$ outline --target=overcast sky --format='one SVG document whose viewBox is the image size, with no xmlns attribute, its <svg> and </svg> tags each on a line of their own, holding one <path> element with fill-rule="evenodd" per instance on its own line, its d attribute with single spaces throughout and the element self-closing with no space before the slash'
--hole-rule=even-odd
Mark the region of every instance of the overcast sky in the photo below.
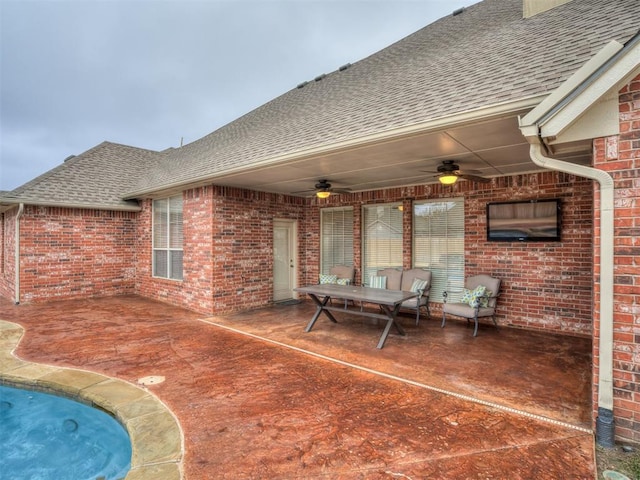
<svg viewBox="0 0 640 480">
<path fill-rule="evenodd" d="M 67 156 L 81 153 L 106 140 L 157 151 L 190 143 L 304 82 L 359 60 L 412 33 L 459 8 L 469 6 L 479 0 L 389 0 L 385 1 L 237 0 L 0 0 L 0 190 L 11 190 L 62 163 Z"/>
</svg>

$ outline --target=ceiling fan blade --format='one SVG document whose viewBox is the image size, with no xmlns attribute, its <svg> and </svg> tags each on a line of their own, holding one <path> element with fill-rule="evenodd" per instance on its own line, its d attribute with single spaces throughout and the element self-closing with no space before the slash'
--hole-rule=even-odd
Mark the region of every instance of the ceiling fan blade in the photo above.
<svg viewBox="0 0 640 480">
<path fill-rule="evenodd" d="M 474 175 L 466 174 L 467 173 L 463 174 L 458 174 L 458 177 L 467 180 L 479 183 L 490 183 L 491 179 Z"/>
<path fill-rule="evenodd" d="M 294 191 L 290 193 L 292 194 L 312 194 L 316 192 L 316 189 L 308 189 L 300 191 Z"/>
</svg>

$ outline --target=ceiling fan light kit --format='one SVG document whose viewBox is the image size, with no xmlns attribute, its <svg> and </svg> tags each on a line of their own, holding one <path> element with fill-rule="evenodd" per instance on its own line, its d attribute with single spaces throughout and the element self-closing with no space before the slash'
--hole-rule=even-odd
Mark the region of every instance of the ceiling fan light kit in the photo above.
<svg viewBox="0 0 640 480">
<path fill-rule="evenodd" d="M 444 173 L 438 177 L 439 182 L 444 185 L 452 185 L 456 183 L 458 179 L 458 176 L 452 173 Z"/>
<path fill-rule="evenodd" d="M 477 171 L 461 171 L 459 165 L 456 164 L 454 160 L 444 160 L 437 168 L 438 175 L 436 177 L 441 184 L 448 186 L 453 185 L 460 179 L 481 183 L 489 183 L 490 179 L 473 174 Z"/>
<path fill-rule="evenodd" d="M 331 194 L 331 192 L 327 190 L 321 190 L 316 192 L 316 196 L 321 199 L 325 199 L 329 197 Z"/>
</svg>

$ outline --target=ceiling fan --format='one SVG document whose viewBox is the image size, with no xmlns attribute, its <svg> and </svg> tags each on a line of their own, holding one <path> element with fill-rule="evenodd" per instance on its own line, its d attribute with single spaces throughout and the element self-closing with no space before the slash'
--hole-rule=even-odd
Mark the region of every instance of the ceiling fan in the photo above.
<svg viewBox="0 0 640 480">
<path fill-rule="evenodd" d="M 452 185 L 456 183 L 458 179 L 462 179 L 482 183 L 489 183 L 491 180 L 487 178 L 476 175 L 480 171 L 472 170 L 461 171 L 459 166 L 455 162 L 454 160 L 444 160 L 441 165 L 438 165 L 437 170 L 437 174 L 436 176 L 442 185 Z"/>
<path fill-rule="evenodd" d="M 292 193 L 311 193 L 315 192 L 316 196 L 323 199 L 328 197 L 332 194 L 350 193 L 351 191 L 349 189 L 339 188 L 333 188 L 331 183 L 326 179 L 322 179 L 317 182 L 313 190 L 309 190 L 294 192 Z"/>
</svg>

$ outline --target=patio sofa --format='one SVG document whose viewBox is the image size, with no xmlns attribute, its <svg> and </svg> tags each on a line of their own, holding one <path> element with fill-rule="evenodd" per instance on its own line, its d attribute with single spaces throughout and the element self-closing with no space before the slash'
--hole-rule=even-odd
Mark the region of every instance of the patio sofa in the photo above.
<svg viewBox="0 0 640 480">
<path fill-rule="evenodd" d="M 418 325 L 420 316 L 420 307 L 426 307 L 427 316 L 430 316 L 429 303 L 429 297 L 432 275 L 430 271 L 418 268 L 403 270 L 392 268 L 389 268 L 377 271 L 377 277 L 386 279 L 381 283 L 385 284 L 386 289 L 392 290 L 415 291 L 419 293 L 418 297 L 403 302 L 401 308 L 416 310 L 416 325 Z M 416 282 L 416 280 L 421 281 L 423 282 Z"/>
</svg>

